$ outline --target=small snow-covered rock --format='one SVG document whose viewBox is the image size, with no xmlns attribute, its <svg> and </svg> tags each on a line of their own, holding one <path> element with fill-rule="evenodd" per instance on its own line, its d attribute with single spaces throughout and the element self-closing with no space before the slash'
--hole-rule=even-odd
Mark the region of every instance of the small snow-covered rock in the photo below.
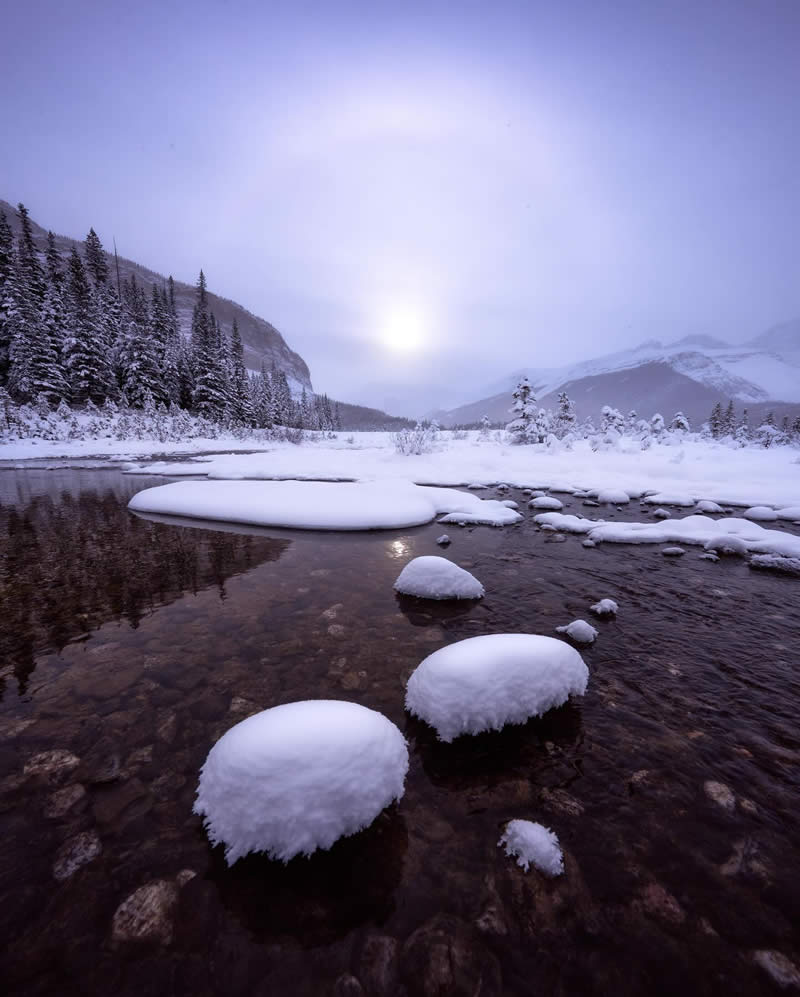
<svg viewBox="0 0 800 997">
<path fill-rule="evenodd" d="M 563 505 L 561 501 L 551 496 L 542 495 L 534 498 L 528 503 L 529 507 L 542 510 L 550 510 L 557 511 L 563 509 Z"/>
<path fill-rule="evenodd" d="M 446 534 L 439 536 L 436 541 L 437 545 L 442 546 L 448 546 L 451 542 L 451 538 Z"/>
<path fill-rule="evenodd" d="M 556 628 L 557 632 L 566 634 L 573 641 L 580 644 L 590 644 L 594 642 L 598 635 L 598 631 L 586 621 L 579 619 L 571 622 L 570 624 Z"/>
<path fill-rule="evenodd" d="M 778 519 L 778 514 L 773 508 L 766 506 L 754 506 L 745 510 L 742 514 L 745 518 L 754 521 L 774 521 Z"/>
<path fill-rule="evenodd" d="M 777 510 L 777 518 L 793 521 L 800 520 L 800 505 L 796 506 L 791 506 L 782 508 Z"/>
<path fill-rule="evenodd" d="M 766 555 L 756 555 L 751 558 L 749 564 L 749 568 L 760 570 L 769 570 L 800 577 L 800 558 L 785 557 L 768 554 Z"/>
<path fill-rule="evenodd" d="M 660 519 L 666 519 L 670 518 L 670 513 L 666 510 L 662 508 L 659 508 L 653 511 L 653 516 Z"/>
<path fill-rule="evenodd" d="M 610 504 L 625 504 L 629 503 L 630 499 L 629 495 L 624 490 L 610 488 L 599 490 L 596 497 L 599 503 Z"/>
<path fill-rule="evenodd" d="M 203 816 L 212 844 L 225 843 L 228 865 L 249 852 L 264 852 L 285 862 L 294 856 L 329 848 L 338 838 L 366 828 L 385 807 L 402 796 L 409 758 L 405 741 L 397 727 L 383 715 L 353 702 L 316 700 L 290 703 L 257 713 L 232 727 L 212 748 L 202 768 L 194 811 Z"/>
<path fill-rule="evenodd" d="M 442 648 L 423 660 L 408 680 L 405 704 L 409 711 L 435 728 L 440 740 L 449 742 L 460 735 L 500 729 L 507 724 L 520 724 L 566 702 L 570 695 L 584 695 L 588 681 L 588 669 L 577 651 L 557 639 L 540 635 L 518 634 L 493 634 L 469 638 Z"/>
<path fill-rule="evenodd" d="M 518 504 L 515 500 L 506 499 L 505 500 L 501 500 L 501 504 L 506 507 L 512 509 L 518 509 Z"/>
<path fill-rule="evenodd" d="M 590 507 L 594 508 L 599 507 L 599 503 L 592 499 L 587 499 L 582 502 L 583 507 Z"/>
<path fill-rule="evenodd" d="M 699 555 L 699 559 L 706 560 L 713 562 L 719 561 L 719 557 L 717 554 L 710 552 L 706 552 Z"/>
<path fill-rule="evenodd" d="M 595 542 L 591 539 L 587 539 L 582 542 L 582 546 L 586 548 L 592 548 L 597 546 Z"/>
<path fill-rule="evenodd" d="M 724 512 L 722 506 L 710 500 L 702 500 L 697 503 L 696 512 L 708 514 L 709 513 L 720 514 Z"/>
<path fill-rule="evenodd" d="M 695 501 L 693 497 L 683 494 L 661 493 L 655 493 L 644 497 L 642 501 L 648 504 L 663 505 L 670 505 L 682 507 L 689 507 L 694 505 Z"/>
<path fill-rule="evenodd" d="M 478 599 L 484 596 L 484 587 L 472 574 L 447 559 L 437 556 L 427 555 L 415 558 L 406 564 L 394 584 L 394 589 L 400 594 L 436 600 L 451 599 Z"/>
<path fill-rule="evenodd" d="M 538 823 L 527 820 L 514 819 L 508 823 L 503 834 L 497 843 L 499 847 L 505 847 L 506 854 L 517 858 L 517 864 L 527 872 L 531 864 L 546 876 L 553 877 L 560 875 L 564 872 L 563 854 L 557 836 L 549 829 Z"/>
<path fill-rule="evenodd" d="M 681 547 L 677 546 L 669 546 L 662 549 L 661 553 L 665 556 L 670 557 L 682 557 L 685 553 L 685 549 Z"/>
<path fill-rule="evenodd" d="M 546 492 L 539 489 L 531 490 L 530 489 L 529 493 L 533 499 L 534 498 L 542 497 L 546 496 Z"/>
<path fill-rule="evenodd" d="M 704 550 L 709 551 L 713 551 L 719 554 L 745 556 L 748 552 L 748 546 L 746 542 L 739 537 L 733 534 L 722 534 L 719 536 L 713 537 L 704 544 Z"/>
<path fill-rule="evenodd" d="M 596 615 L 602 617 L 615 616 L 618 611 L 618 604 L 613 599 L 605 598 L 590 606 L 590 611 Z"/>
</svg>

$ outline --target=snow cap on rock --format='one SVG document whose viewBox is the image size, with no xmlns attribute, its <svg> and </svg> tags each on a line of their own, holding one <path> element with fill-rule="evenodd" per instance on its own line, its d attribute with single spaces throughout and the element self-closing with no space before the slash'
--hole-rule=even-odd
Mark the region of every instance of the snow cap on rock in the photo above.
<svg viewBox="0 0 800 997">
<path fill-rule="evenodd" d="M 498 846 L 505 846 L 506 855 L 516 857 L 518 865 L 528 872 L 530 864 L 547 876 L 554 877 L 564 873 L 563 855 L 557 836 L 549 829 L 538 823 L 527 820 L 514 819 L 508 823 L 503 834 L 498 842 Z"/>
<path fill-rule="evenodd" d="M 455 599 L 475 599 L 482 598 L 484 594 L 484 586 L 469 572 L 443 557 L 431 555 L 425 555 L 413 559 L 406 564 L 394 584 L 394 589 L 400 594 L 436 600 Z"/>
</svg>

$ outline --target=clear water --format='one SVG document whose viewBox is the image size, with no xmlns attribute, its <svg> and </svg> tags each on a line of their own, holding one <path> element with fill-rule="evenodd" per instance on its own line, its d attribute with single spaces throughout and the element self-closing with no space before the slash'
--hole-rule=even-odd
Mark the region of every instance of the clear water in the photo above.
<svg viewBox="0 0 800 997">
<path fill-rule="evenodd" d="M 430 605 L 395 597 L 391 585 L 408 557 L 436 552 L 437 524 L 401 532 L 341 535 L 192 527 L 145 521 L 126 512 L 132 493 L 165 480 L 125 476 L 114 470 L 53 470 L 0 471 L 0 928 L 0 976 L 13 994 L 358 994 L 406 994 L 757 994 L 774 986 L 752 959 L 754 949 L 776 949 L 797 961 L 800 950 L 800 729 L 800 584 L 794 579 L 752 572 L 739 560 L 664 559 L 656 548 L 608 545 L 587 551 L 576 536 L 560 542 L 533 527 L 453 529 L 448 556 L 480 577 L 489 594 L 478 605 Z M 404 730 L 412 753 L 406 795 L 367 831 L 287 867 L 253 856 L 228 869 L 191 811 L 199 767 L 216 738 L 250 711 L 304 698 L 346 698 L 380 710 Z M 403 711 L 404 680 L 425 655 L 449 642 L 486 632 L 552 632 L 607 595 L 621 604 L 618 620 L 594 622 L 602 634 L 583 654 L 592 675 L 586 697 L 527 725 L 444 745 Z M 173 880 L 184 869 L 196 874 L 180 891 L 170 943 L 113 944 L 113 912 L 132 891 L 155 879 Z M 567 875 L 553 881 L 522 871 L 496 846 L 504 823 L 515 816 L 539 820 L 557 831 L 566 855 Z M 64 881 L 54 878 L 53 865 L 65 843 L 84 830 L 97 833 L 103 852 Z M 24 775 L 30 758 L 55 748 L 72 753 L 79 762 L 57 772 Z M 708 798 L 706 781 L 724 783 L 736 797 L 732 811 Z M 66 786 L 86 790 L 66 812 L 54 817 Z M 638 507 L 611 513 L 618 519 L 648 516 Z"/>
</svg>

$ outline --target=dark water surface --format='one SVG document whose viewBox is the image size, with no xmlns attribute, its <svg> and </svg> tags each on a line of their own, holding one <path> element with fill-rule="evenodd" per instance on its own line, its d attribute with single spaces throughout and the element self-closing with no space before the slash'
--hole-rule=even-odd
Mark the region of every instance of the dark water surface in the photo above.
<svg viewBox="0 0 800 997">
<path fill-rule="evenodd" d="M 773 949 L 800 965 L 800 669 L 800 582 L 751 570 L 739 559 L 663 558 L 657 546 L 583 546 L 576 536 L 560 542 L 526 522 L 515 528 L 452 529 L 448 557 L 477 574 L 488 593 L 479 604 L 433 606 L 395 598 L 391 584 L 409 557 L 436 552 L 437 524 L 406 531 L 348 535 L 196 528 L 144 521 L 126 512 L 127 498 L 163 478 L 126 477 L 115 470 L 0 471 L 0 987 L 8 994 L 358 995 L 364 994 L 755 994 L 779 992 L 753 952 Z M 253 856 L 228 869 L 191 811 L 199 768 L 217 737 L 252 711 L 304 698 L 344 698 L 382 711 L 406 733 L 412 758 L 405 797 L 366 831 L 287 867 Z M 482 633 L 517 631 L 551 634 L 604 596 L 620 602 L 618 620 L 596 622 L 601 637 L 583 653 L 591 674 L 587 695 L 538 721 L 446 745 L 403 712 L 404 682 L 423 657 L 445 644 Z M 537 819 L 556 830 L 565 852 L 566 874 L 554 881 L 520 870 L 496 845 L 506 820 Z M 149 941 L 127 941 L 111 933 L 115 911 L 128 895 L 156 880 Z M 636 504 L 617 519 L 646 517 Z"/>
</svg>

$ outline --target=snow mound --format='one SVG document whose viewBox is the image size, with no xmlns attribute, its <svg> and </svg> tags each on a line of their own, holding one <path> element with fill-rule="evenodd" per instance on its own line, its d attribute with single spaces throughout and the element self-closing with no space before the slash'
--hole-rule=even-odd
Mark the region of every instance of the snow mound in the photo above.
<svg viewBox="0 0 800 997">
<path fill-rule="evenodd" d="M 666 510 L 662 508 L 657 508 L 659 509 L 654 510 L 653 515 L 658 518 L 665 519 L 670 518 L 671 514 Z"/>
<path fill-rule="evenodd" d="M 600 617 L 616 616 L 618 610 L 618 604 L 613 599 L 605 598 L 590 606 L 590 611 Z"/>
<path fill-rule="evenodd" d="M 561 501 L 551 496 L 544 495 L 531 499 L 529 503 L 528 502 L 530 508 L 549 510 L 560 510 L 564 507 Z"/>
<path fill-rule="evenodd" d="M 779 518 L 778 514 L 773 508 L 766 506 L 754 506 L 746 509 L 742 514 L 747 519 L 754 521 L 774 521 Z"/>
<path fill-rule="evenodd" d="M 451 542 L 450 538 L 446 533 L 437 538 L 436 543 L 441 546 L 448 546 Z"/>
<path fill-rule="evenodd" d="M 783 508 L 777 510 L 777 518 L 793 521 L 800 520 L 800 506 L 791 506 Z"/>
<path fill-rule="evenodd" d="M 450 742 L 460 735 L 500 729 L 507 724 L 520 724 L 566 702 L 570 695 L 584 695 L 588 681 L 588 669 L 577 651 L 557 639 L 540 635 L 516 634 L 494 634 L 469 638 L 438 650 L 423 660 L 408 680 L 405 703 L 407 710 L 435 728 L 440 740 Z"/>
<path fill-rule="evenodd" d="M 513 509 L 518 509 L 518 503 L 513 500 L 508 499 L 504 500 L 500 500 L 502 505 L 508 508 Z"/>
<path fill-rule="evenodd" d="M 587 539 L 582 542 L 582 546 L 586 548 L 592 548 L 596 547 L 596 543 L 589 539 Z"/>
<path fill-rule="evenodd" d="M 599 503 L 614 504 L 626 504 L 630 502 L 630 497 L 627 492 L 620 489 L 603 489 L 597 493 L 596 498 Z"/>
<path fill-rule="evenodd" d="M 552 513 L 542 513 L 534 516 L 534 522 L 538 524 L 544 529 L 548 527 L 555 530 L 577 534 L 587 533 L 603 521 L 593 521 L 570 514 Z"/>
<path fill-rule="evenodd" d="M 129 508 L 137 512 L 285 528 L 343 531 L 404 528 L 429 522 L 439 513 L 458 512 L 458 519 L 494 525 L 505 525 L 521 519 L 521 515 L 493 500 L 487 501 L 453 489 L 421 487 L 404 481 L 361 483 L 341 483 L 286 480 L 191 480 L 144 489 L 129 501 Z"/>
<path fill-rule="evenodd" d="M 710 514 L 708 513 L 720 514 L 724 512 L 724 509 L 717 503 L 710 500 L 702 500 L 697 503 L 696 512 L 701 513 Z"/>
<path fill-rule="evenodd" d="M 597 637 L 599 632 L 590 624 L 586 621 L 579 619 L 571 622 L 570 624 L 556 628 L 557 632 L 566 634 L 572 640 L 577 643 L 587 645 L 593 643 Z"/>
<path fill-rule="evenodd" d="M 695 499 L 687 495 L 683 494 L 656 493 L 645 497 L 641 500 L 646 504 L 663 505 L 670 505 L 682 507 L 689 507 L 695 505 Z"/>
<path fill-rule="evenodd" d="M 662 555 L 670 557 L 679 557 L 684 556 L 685 552 L 684 548 L 677 546 L 670 546 L 662 549 Z"/>
<path fill-rule="evenodd" d="M 271 857 L 285 862 L 297 855 L 329 848 L 339 838 L 366 828 L 384 808 L 403 795 L 408 762 L 407 744 L 398 728 L 382 714 L 351 702 L 316 700 L 286 704 L 252 715 L 229 730 L 212 748 L 201 770 L 194 811 L 202 816 L 212 844 L 224 843 L 228 865 L 250 852 L 265 852 Z"/>
<path fill-rule="evenodd" d="M 564 873 L 563 854 L 556 834 L 541 824 L 526 820 L 516 819 L 508 823 L 503 834 L 497 843 L 499 847 L 505 846 L 506 855 L 517 858 L 517 864 L 527 872 L 531 864 L 546 876 L 554 877 Z"/>
<path fill-rule="evenodd" d="M 400 594 L 435 600 L 452 599 L 475 599 L 482 598 L 484 594 L 484 587 L 472 574 L 447 559 L 437 556 L 428 555 L 415 558 L 406 564 L 394 584 L 394 589 Z"/>
</svg>

